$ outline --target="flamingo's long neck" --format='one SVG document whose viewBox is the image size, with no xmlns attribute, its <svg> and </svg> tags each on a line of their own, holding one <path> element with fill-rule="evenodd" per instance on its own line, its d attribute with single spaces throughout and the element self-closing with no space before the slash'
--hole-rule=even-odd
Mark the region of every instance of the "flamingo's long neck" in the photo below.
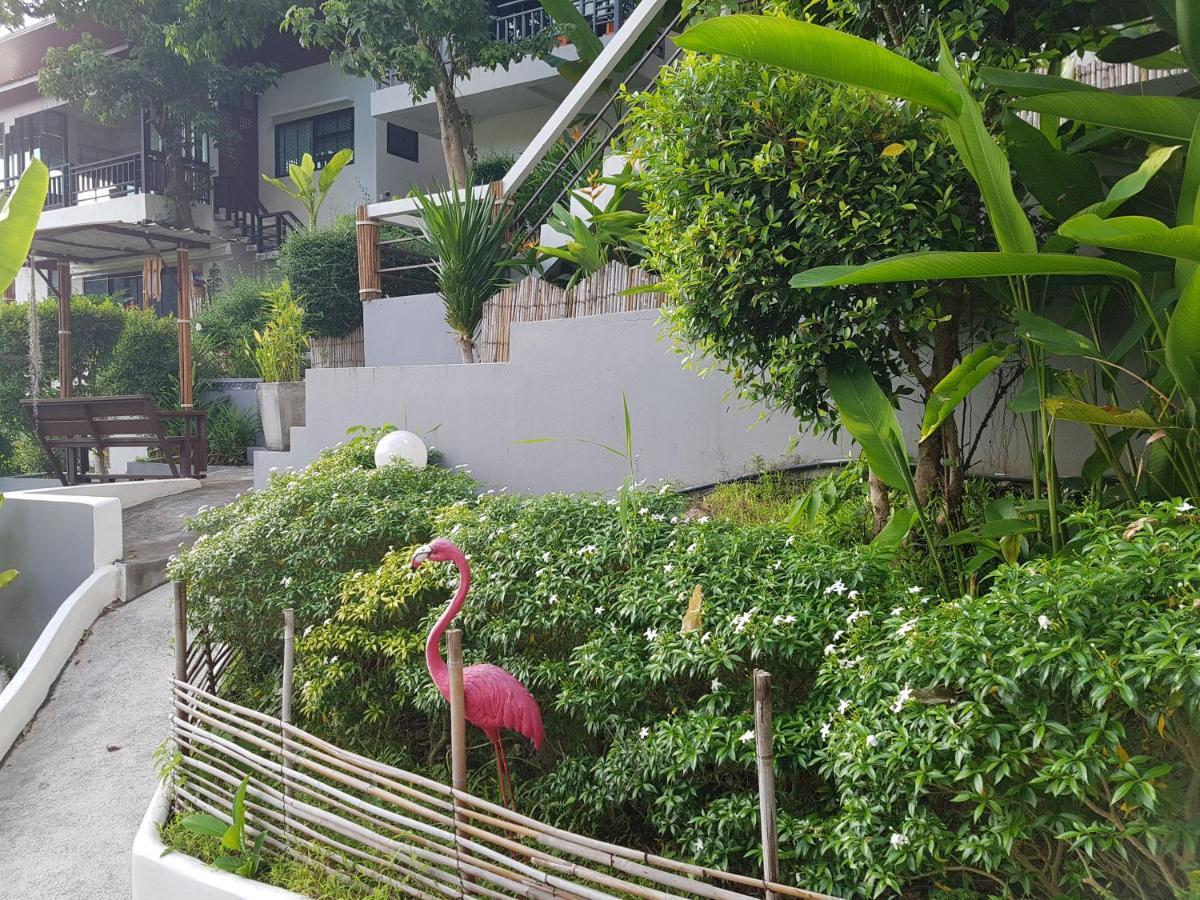
<svg viewBox="0 0 1200 900">
<path fill-rule="evenodd" d="M 464 556 L 456 548 L 452 553 L 451 558 L 459 573 L 459 585 L 449 604 L 428 635 L 425 651 L 428 671 L 435 684 L 444 697 L 449 696 L 449 682 L 448 667 L 440 651 L 441 638 L 463 605 L 470 586 L 470 568 Z"/>
</svg>

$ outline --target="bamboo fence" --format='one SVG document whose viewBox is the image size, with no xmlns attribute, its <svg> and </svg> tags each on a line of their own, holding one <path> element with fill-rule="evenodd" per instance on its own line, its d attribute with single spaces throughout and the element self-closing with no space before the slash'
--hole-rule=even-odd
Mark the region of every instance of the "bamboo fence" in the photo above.
<svg viewBox="0 0 1200 900">
<path fill-rule="evenodd" d="M 666 295 L 659 292 L 625 293 L 631 289 L 653 285 L 658 279 L 638 268 L 613 261 L 568 289 L 563 289 L 532 274 L 516 284 L 505 288 L 484 303 L 481 323 L 476 340 L 481 362 L 508 362 L 510 358 L 510 332 L 512 323 L 579 317 L 660 308 L 666 301 Z"/>
<path fill-rule="evenodd" d="M 324 368 L 347 367 L 361 367 L 365 365 L 364 335 L 363 326 L 362 324 L 348 334 L 336 337 L 317 336 L 310 339 L 311 362 L 314 367 Z"/>
<path fill-rule="evenodd" d="M 339 878 L 413 897 L 560 898 L 579 900 L 697 898 L 724 900 L 770 897 L 834 900 L 826 896 L 771 880 L 702 867 L 562 830 L 445 784 L 342 749 L 290 723 L 291 621 L 286 627 L 283 709 L 272 715 L 239 705 L 219 696 L 220 680 L 234 654 L 199 637 L 188 644 L 185 589 L 176 585 L 176 677 L 172 680 L 174 737 L 181 759 L 173 769 L 174 806 L 207 812 L 229 822 L 237 786 L 247 777 L 246 822 L 251 838 L 265 828 L 268 852 L 287 856 Z M 455 782 L 465 784 L 465 744 L 461 698 L 457 695 L 456 717 Z M 447 634 L 452 669 L 461 665 L 461 635 Z"/>
</svg>

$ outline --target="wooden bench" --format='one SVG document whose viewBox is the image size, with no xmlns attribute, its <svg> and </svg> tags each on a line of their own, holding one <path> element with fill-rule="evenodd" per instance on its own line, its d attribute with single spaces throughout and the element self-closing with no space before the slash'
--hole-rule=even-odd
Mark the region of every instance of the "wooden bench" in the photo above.
<svg viewBox="0 0 1200 900">
<path fill-rule="evenodd" d="M 35 435 L 51 469 L 64 485 L 91 482 L 176 477 L 204 477 L 206 473 L 207 442 L 206 413 L 198 410 L 159 410 L 149 395 L 26 400 L 20 401 L 33 426 Z M 128 475 L 89 470 L 90 451 L 101 454 L 110 447 L 144 447 L 159 451 L 170 470 L 170 475 Z"/>
</svg>

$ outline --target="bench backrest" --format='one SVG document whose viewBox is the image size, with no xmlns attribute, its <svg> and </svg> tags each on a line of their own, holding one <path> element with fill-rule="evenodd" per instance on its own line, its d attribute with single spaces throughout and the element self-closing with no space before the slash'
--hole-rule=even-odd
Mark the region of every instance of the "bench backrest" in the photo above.
<svg viewBox="0 0 1200 900">
<path fill-rule="evenodd" d="M 21 403 L 42 436 L 49 442 L 73 442 L 90 439 L 100 441 L 139 438 L 162 439 L 163 430 L 160 414 L 149 395 L 130 395 L 124 396 L 59 399 L 22 400 Z"/>
</svg>

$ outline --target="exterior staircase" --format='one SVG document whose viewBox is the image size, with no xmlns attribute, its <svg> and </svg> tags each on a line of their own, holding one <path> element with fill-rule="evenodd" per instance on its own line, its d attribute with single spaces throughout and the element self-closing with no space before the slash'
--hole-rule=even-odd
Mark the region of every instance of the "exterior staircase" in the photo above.
<svg viewBox="0 0 1200 900">
<path fill-rule="evenodd" d="M 286 237 L 293 232 L 302 228 L 301 220 L 291 211 L 270 212 L 257 197 L 257 193 L 236 179 L 229 176 L 217 175 L 213 180 L 213 212 L 215 222 L 224 226 L 239 243 L 243 243 L 261 258 L 267 258 L 277 253 Z"/>
</svg>

